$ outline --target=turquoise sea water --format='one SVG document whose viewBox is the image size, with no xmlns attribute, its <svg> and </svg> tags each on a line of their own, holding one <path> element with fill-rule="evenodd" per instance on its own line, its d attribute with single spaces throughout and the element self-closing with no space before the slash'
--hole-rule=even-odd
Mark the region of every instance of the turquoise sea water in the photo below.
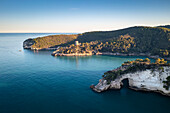
<svg viewBox="0 0 170 113">
<path fill-rule="evenodd" d="M 124 57 L 102 56 L 73 57 L 54 57 L 50 55 L 53 51 L 42 51 L 36 52 L 28 50 L 23 50 L 22 45 L 23 41 L 28 38 L 33 37 L 48 35 L 50 34 L 34 34 L 36 33 L 28 34 L 17 34 L 11 33 L 13 34 L 0 34 L 0 113 L 170 113 L 170 98 L 156 93 L 140 92 L 136 92 L 125 87 L 120 90 L 112 90 L 101 93 L 95 93 L 88 87 L 92 84 L 97 84 L 99 80 L 104 72 L 110 70 L 119 66 L 125 61 L 129 60 L 133 60 L 137 58 L 145 58 L 143 57 Z M 21 52 L 18 50 L 22 50 Z"/>
</svg>

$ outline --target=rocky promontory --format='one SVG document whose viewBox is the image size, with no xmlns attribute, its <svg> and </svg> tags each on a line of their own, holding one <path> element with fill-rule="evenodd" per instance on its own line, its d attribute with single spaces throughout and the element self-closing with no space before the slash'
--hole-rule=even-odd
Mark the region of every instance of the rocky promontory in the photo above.
<svg viewBox="0 0 170 113">
<path fill-rule="evenodd" d="M 36 42 L 32 39 L 30 38 L 26 40 L 23 42 L 23 48 L 26 49 L 32 49 L 32 45 Z"/>
<path fill-rule="evenodd" d="M 105 91 L 111 89 L 121 89 L 121 88 L 123 84 L 123 80 L 127 79 L 129 84 L 129 88 L 136 90 L 151 91 L 158 92 L 164 95 L 170 96 L 170 63 L 169 65 L 166 61 L 159 59 L 154 63 L 150 63 L 150 60 L 146 59 L 145 60 L 139 59 L 135 60 L 137 61 L 132 61 L 126 62 L 121 66 L 113 70 L 104 73 L 103 78 L 99 80 L 99 82 L 96 86 L 92 85 L 91 87 L 94 91 L 99 92 Z"/>
<path fill-rule="evenodd" d="M 59 54 L 55 54 L 58 55 L 64 55 L 65 57 L 65 54 L 72 56 L 73 54 L 77 53 L 81 55 L 85 53 L 92 52 L 92 54 L 99 55 L 106 55 L 127 56 L 146 56 L 150 58 L 163 58 L 167 60 L 170 60 L 170 51 L 169 47 L 170 43 L 170 30 L 169 28 L 165 28 L 161 26 L 156 27 L 140 26 L 133 26 L 135 27 L 131 27 L 123 29 L 112 31 L 97 31 L 87 32 L 79 34 L 68 34 L 52 35 L 34 38 L 32 39 L 25 40 L 23 46 L 24 48 L 34 50 L 57 50 Z"/>
</svg>

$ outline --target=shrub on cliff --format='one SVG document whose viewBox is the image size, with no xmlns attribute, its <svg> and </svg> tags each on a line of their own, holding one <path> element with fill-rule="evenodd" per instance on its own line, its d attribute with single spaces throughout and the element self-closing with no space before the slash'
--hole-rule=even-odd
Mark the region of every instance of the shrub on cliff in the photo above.
<svg viewBox="0 0 170 113">
<path fill-rule="evenodd" d="M 170 86 L 170 77 L 169 75 L 166 79 L 166 81 L 163 81 L 164 85 L 163 87 L 167 90 L 169 90 Z"/>
<path fill-rule="evenodd" d="M 103 76 L 102 77 L 106 80 L 110 82 L 114 80 L 118 77 L 124 74 L 130 73 L 134 73 L 138 71 L 144 71 L 148 69 L 152 69 L 153 70 L 157 69 L 161 72 L 165 71 L 163 70 L 165 69 L 161 66 L 170 66 L 170 64 L 163 60 L 157 59 L 160 61 L 164 61 L 164 63 L 156 64 L 158 63 L 150 63 L 150 61 L 147 57 L 146 59 L 142 60 L 144 59 L 137 59 L 133 61 L 128 61 L 123 63 L 121 67 L 116 69 L 112 71 L 109 71 L 105 72 Z M 167 77 L 167 82 L 164 83 L 167 84 L 169 84 L 164 87 L 166 87 L 170 85 L 170 76 L 168 79 Z"/>
</svg>

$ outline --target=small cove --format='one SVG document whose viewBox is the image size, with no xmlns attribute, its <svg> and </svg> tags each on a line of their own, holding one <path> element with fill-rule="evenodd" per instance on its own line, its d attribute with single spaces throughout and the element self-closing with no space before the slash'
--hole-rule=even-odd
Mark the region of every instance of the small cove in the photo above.
<svg viewBox="0 0 170 113">
<path fill-rule="evenodd" d="M 108 113 L 112 112 L 117 113 L 164 113 L 169 111 L 170 98 L 156 93 L 148 92 L 137 92 L 124 87 L 120 90 L 111 90 L 101 93 L 95 93 L 88 87 L 92 84 L 97 84 L 99 80 L 104 72 L 115 68 L 121 65 L 125 61 L 129 60 L 133 60 L 137 58 L 146 58 L 144 57 L 135 56 L 131 57 L 109 56 L 97 56 L 71 57 L 54 57 L 50 55 L 53 51 L 43 51 L 35 52 L 28 50 L 23 50 L 22 45 L 23 41 L 28 38 L 48 35 L 49 34 L 23 33 L 19 34 L 11 33 L 7 34 L 0 34 L 0 113 L 38 113 L 36 112 L 45 113 L 66 113 L 70 112 L 75 113 L 104 113 L 102 112 Z"/>
</svg>

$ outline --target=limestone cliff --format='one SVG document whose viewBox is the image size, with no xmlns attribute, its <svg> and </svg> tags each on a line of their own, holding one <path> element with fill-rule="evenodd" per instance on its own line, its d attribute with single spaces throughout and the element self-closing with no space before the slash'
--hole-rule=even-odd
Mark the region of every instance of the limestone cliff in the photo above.
<svg viewBox="0 0 170 113">
<path fill-rule="evenodd" d="M 100 92 L 110 89 L 120 89 L 123 84 L 121 80 L 128 79 L 129 83 L 129 86 L 132 88 L 140 90 L 144 90 L 144 89 L 152 91 L 159 91 L 166 94 L 170 96 L 170 89 L 168 90 L 167 90 L 163 87 L 164 85 L 163 80 L 164 82 L 169 75 L 170 77 L 170 67 L 162 67 L 164 68 L 164 72 L 162 72 L 158 70 L 153 71 L 148 69 L 148 70 L 132 73 L 125 74 L 117 78 L 109 84 L 107 84 L 107 80 L 101 79 L 100 79 L 98 84 L 93 88 L 95 91 Z"/>
<path fill-rule="evenodd" d="M 127 74 L 123 74 L 117 77 L 113 80 L 109 81 L 109 80 L 104 78 L 100 79 L 98 84 L 95 87 L 94 85 L 90 87 L 94 90 L 94 91 L 99 92 L 105 91 L 109 89 L 121 89 L 123 82 L 121 82 L 125 79 L 128 79 L 129 87 L 130 88 L 135 90 L 139 90 L 150 91 L 158 92 L 165 95 L 170 96 L 170 90 L 169 86 L 165 87 L 166 86 L 165 81 L 167 81 L 167 77 L 168 79 L 170 76 L 170 66 L 168 65 L 164 66 L 160 66 L 159 68 L 152 68 L 140 71 L 125 73 Z M 122 67 L 122 66 L 118 68 L 116 69 L 121 69 Z M 115 68 L 114 72 L 116 70 Z M 169 80 L 168 83 L 169 85 Z"/>
</svg>

